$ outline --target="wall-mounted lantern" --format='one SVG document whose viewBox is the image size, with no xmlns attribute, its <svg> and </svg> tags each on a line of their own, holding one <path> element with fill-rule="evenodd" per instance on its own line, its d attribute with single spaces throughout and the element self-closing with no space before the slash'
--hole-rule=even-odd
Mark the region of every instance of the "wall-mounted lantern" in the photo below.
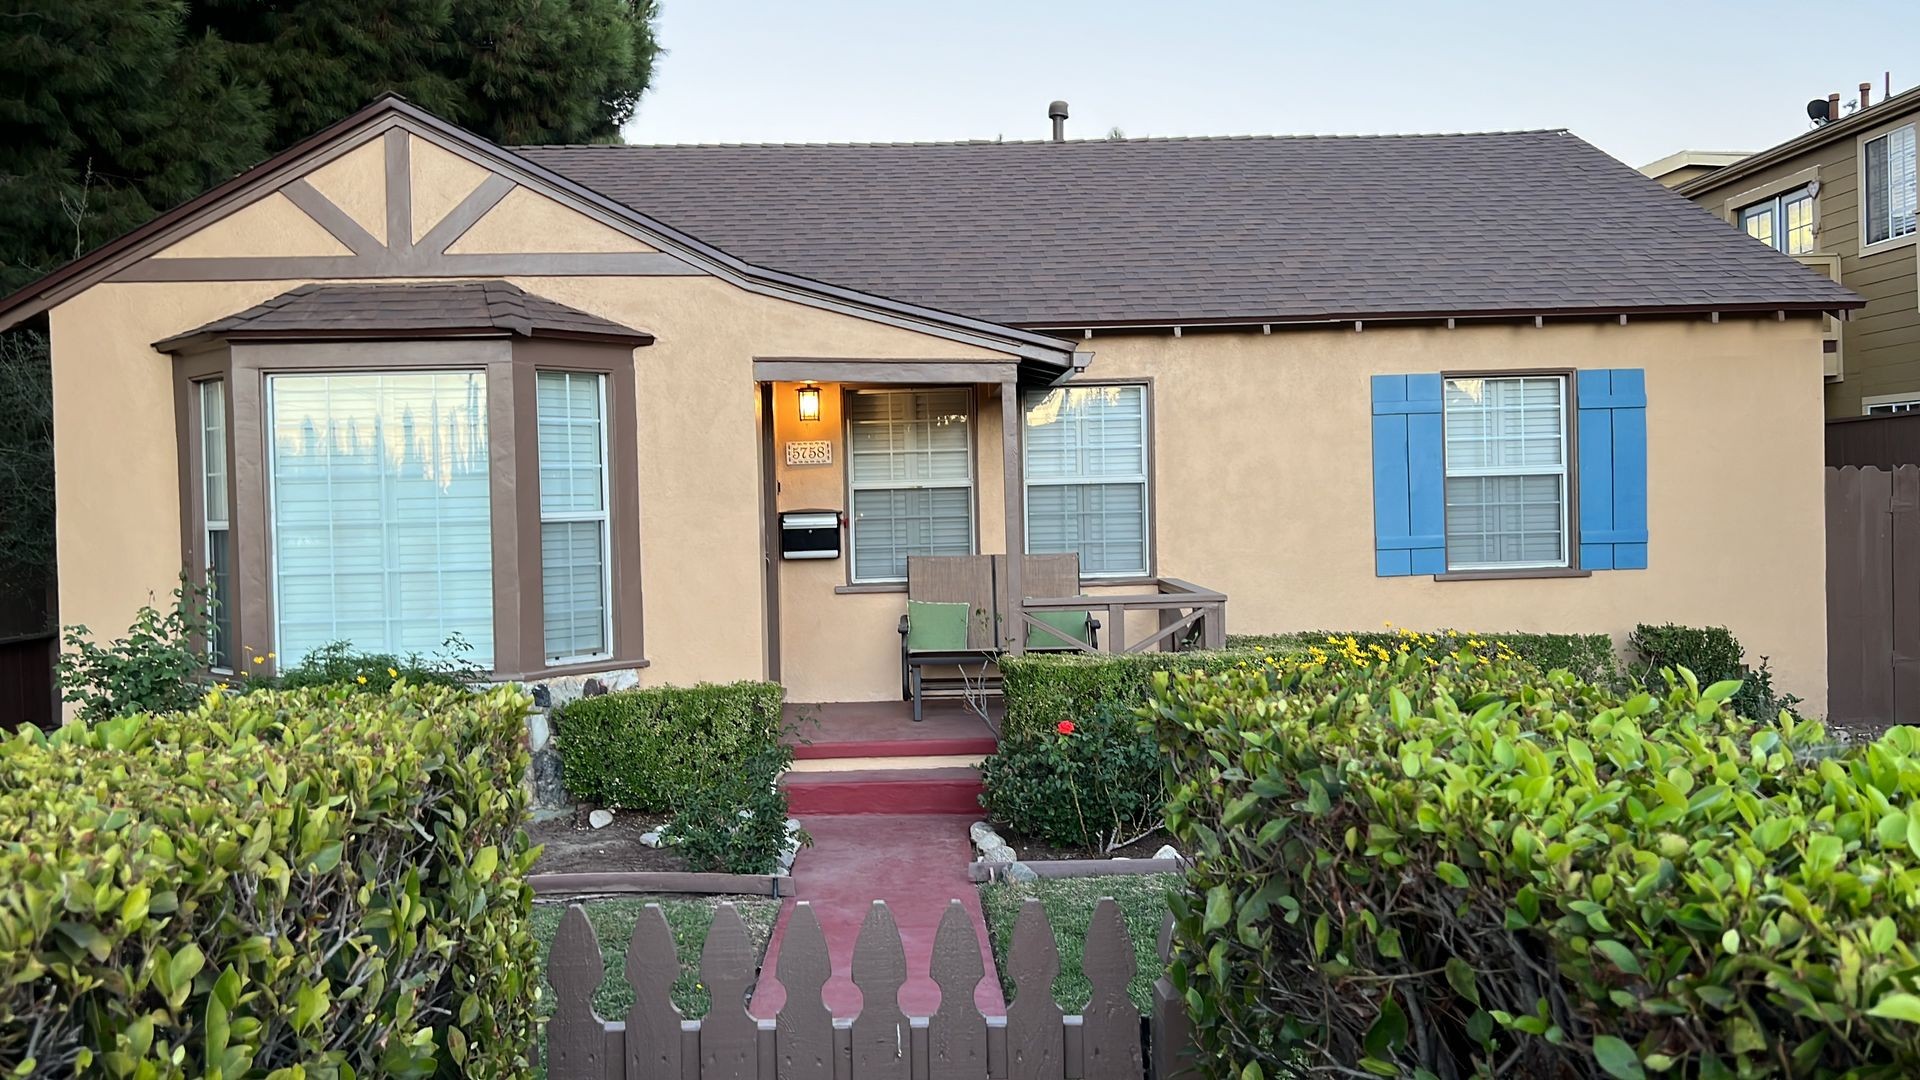
<svg viewBox="0 0 1920 1080">
<path fill-rule="evenodd" d="M 821 417 L 821 392 L 819 386 L 807 385 L 799 388 L 797 392 L 797 408 L 799 421 L 818 421 Z"/>
</svg>

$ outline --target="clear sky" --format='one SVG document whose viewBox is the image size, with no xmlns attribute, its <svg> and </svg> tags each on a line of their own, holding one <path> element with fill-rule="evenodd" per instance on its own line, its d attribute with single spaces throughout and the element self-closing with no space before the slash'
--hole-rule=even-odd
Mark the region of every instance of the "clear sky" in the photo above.
<svg viewBox="0 0 1920 1080">
<path fill-rule="evenodd" d="M 1920 0 L 1777 0 L 1581 3 L 1254 2 L 1250 0 L 1071 0 L 664 0 L 658 34 L 667 52 L 626 136 L 630 142 L 867 141 L 1046 137 L 1049 100 L 1070 101 L 1069 137 L 1097 137 L 1117 126 L 1130 135 L 1422 132 L 1566 127 L 1635 167 L 1679 149 L 1754 150 L 1806 130 L 1805 102 L 1838 90 L 1848 102 L 1867 79 L 1878 101 L 1889 68 L 1897 91 L 1920 83 Z"/>
</svg>

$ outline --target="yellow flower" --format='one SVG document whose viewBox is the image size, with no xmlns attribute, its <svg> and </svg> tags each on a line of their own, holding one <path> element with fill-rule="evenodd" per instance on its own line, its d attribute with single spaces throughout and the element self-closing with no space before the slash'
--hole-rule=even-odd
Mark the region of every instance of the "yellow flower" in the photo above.
<svg viewBox="0 0 1920 1080">
<path fill-rule="evenodd" d="M 394 667 L 389 667 L 387 670 L 390 678 L 399 678 L 399 673 Z"/>
<path fill-rule="evenodd" d="M 367 683 L 367 676 L 361 675 L 356 677 L 356 680 L 358 683 L 363 685 Z"/>
<path fill-rule="evenodd" d="M 252 658 L 252 663 L 257 665 L 266 663 L 266 657 L 257 655 Z"/>
</svg>

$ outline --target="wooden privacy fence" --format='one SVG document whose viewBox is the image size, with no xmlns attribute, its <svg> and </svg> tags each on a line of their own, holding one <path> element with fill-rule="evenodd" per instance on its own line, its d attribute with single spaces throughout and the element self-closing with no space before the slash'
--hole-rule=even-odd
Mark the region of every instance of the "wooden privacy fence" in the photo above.
<svg viewBox="0 0 1920 1080">
<path fill-rule="evenodd" d="M 824 938 L 809 903 L 796 904 L 778 953 L 775 974 L 786 990 L 786 1001 L 774 1018 L 759 1021 L 747 1013 L 747 999 L 757 981 L 755 959 L 746 928 L 730 903 L 720 905 L 703 948 L 699 971 L 713 1003 L 705 1018 L 686 1020 L 669 997 L 680 970 L 671 932 L 658 905 L 649 905 L 633 930 L 623 970 L 635 998 L 624 1020 L 604 1021 L 590 1004 L 605 975 L 601 949 L 584 909 L 574 904 L 562 919 L 547 968 L 557 1007 L 547 1026 L 547 1066 L 553 1080 L 1142 1080 L 1150 1056 L 1157 1080 L 1191 1076 L 1191 1035 L 1183 1005 L 1164 976 L 1155 983 L 1149 1038 L 1127 988 L 1136 971 L 1135 953 L 1119 908 L 1110 898 L 1098 902 L 1085 942 L 1082 966 L 1092 990 L 1080 1015 L 1063 1015 L 1051 992 L 1061 959 L 1040 901 L 1028 899 L 1017 919 L 1006 968 L 1017 992 L 1004 1017 L 984 1017 L 974 1004 L 974 988 L 986 975 L 973 923 L 957 899 L 944 912 L 933 946 L 929 975 L 940 990 L 940 1006 L 931 1017 L 908 1017 L 896 1004 L 907 975 L 901 936 L 885 903 L 875 901 L 858 935 L 850 970 L 865 1002 L 857 1017 L 835 1019 L 822 1001 L 821 990 L 833 972 Z M 1159 941 L 1163 961 L 1169 950 L 1170 918 Z"/>
<path fill-rule="evenodd" d="M 1892 724 L 1920 724 L 1920 467 L 1905 465 L 1890 470 L 1848 467 L 1826 469 L 1829 718 L 1858 730 L 1877 730 Z"/>
</svg>

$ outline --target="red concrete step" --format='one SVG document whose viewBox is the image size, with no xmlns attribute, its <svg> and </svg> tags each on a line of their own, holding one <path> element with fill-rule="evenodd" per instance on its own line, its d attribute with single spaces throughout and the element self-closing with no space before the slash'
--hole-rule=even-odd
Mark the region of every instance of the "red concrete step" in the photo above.
<svg viewBox="0 0 1920 1080">
<path fill-rule="evenodd" d="M 886 769 L 786 774 L 782 782 L 789 799 L 789 813 L 804 820 L 808 814 L 932 814 L 979 815 L 982 786 L 977 768 L 952 767 L 920 769 Z"/>
<path fill-rule="evenodd" d="M 818 741 L 793 747 L 795 760 L 809 760 L 886 757 L 990 756 L 997 751 L 998 741 L 988 733 L 975 737 L 954 737 L 919 739 L 891 739 Z"/>
</svg>

